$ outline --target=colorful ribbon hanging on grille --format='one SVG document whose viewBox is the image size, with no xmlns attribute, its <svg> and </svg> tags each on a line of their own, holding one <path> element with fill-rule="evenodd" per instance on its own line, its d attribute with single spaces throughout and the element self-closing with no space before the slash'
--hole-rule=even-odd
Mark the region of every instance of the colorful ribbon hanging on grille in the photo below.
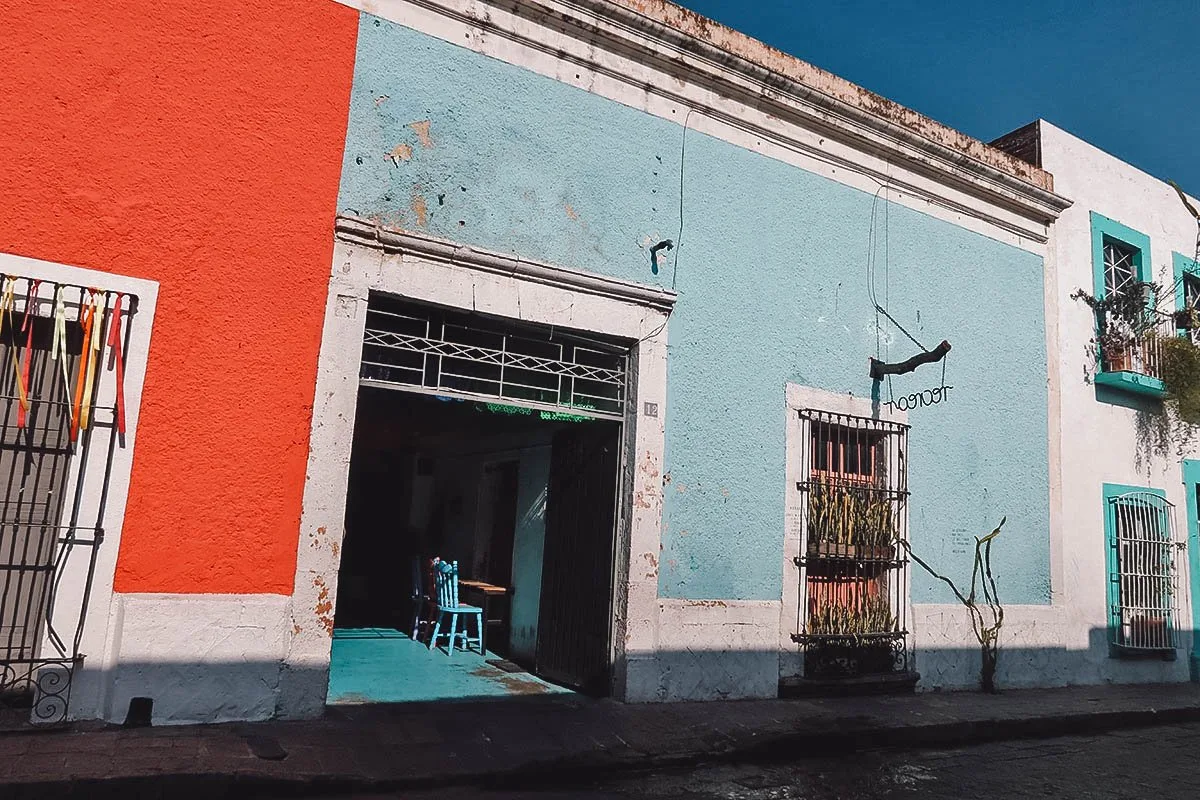
<svg viewBox="0 0 1200 800">
<path fill-rule="evenodd" d="M 71 387 L 69 372 L 67 346 L 67 316 L 64 296 L 64 287 L 60 286 L 56 288 L 54 301 L 52 345 L 51 350 L 51 359 L 60 363 L 63 377 L 63 385 L 67 409 L 73 409 Z"/>
<path fill-rule="evenodd" d="M 70 441 L 77 442 L 79 430 L 86 430 L 94 420 L 93 398 L 100 372 L 104 343 L 110 347 L 116 380 L 114 413 L 117 432 L 126 433 L 124 386 L 124 361 L 121 316 L 126 295 L 118 294 L 108 315 L 107 293 L 96 289 L 81 288 L 78 322 L 84 334 L 73 393 L 68 350 L 67 306 L 64 286 L 56 286 L 53 298 L 53 319 L 50 357 L 61 367 L 66 405 L 71 414 Z M 0 275 L 0 321 L 9 331 L 10 357 L 19 404 L 17 418 L 18 429 L 28 425 L 30 406 L 30 382 L 36 310 L 41 280 Z M 14 318 L 16 307 L 16 286 L 18 280 L 28 280 L 23 320 L 19 329 Z M 18 334 L 24 334 L 24 351 L 18 356 Z M 105 338 L 106 315 L 109 328 Z"/>
<path fill-rule="evenodd" d="M 71 442 L 77 441 L 79 431 L 89 427 L 93 387 L 96 371 L 96 365 L 100 358 L 103 307 L 99 298 L 103 296 L 99 291 L 91 289 L 84 289 L 80 304 L 79 322 L 83 331 L 83 341 L 80 356 L 72 412 Z"/>
<path fill-rule="evenodd" d="M 18 377 L 19 395 L 24 396 L 28 402 L 30 390 L 30 373 L 32 357 L 34 325 L 33 320 L 35 313 L 34 307 L 41 281 L 29 279 L 26 297 L 22 332 L 26 335 L 24 351 L 22 355 L 22 366 Z M 18 406 L 17 424 L 18 430 L 26 426 L 29 407 L 27 402 Z"/>
<path fill-rule="evenodd" d="M 124 382 L 122 345 L 121 338 L 121 321 L 122 305 L 124 296 L 117 293 L 110 317 L 108 344 L 114 365 L 116 381 L 115 396 L 115 411 L 117 430 L 122 436 L 125 432 L 125 415 L 123 386 Z"/>
<path fill-rule="evenodd" d="M 15 384 L 18 392 L 19 412 L 27 412 L 29 403 L 22 380 L 21 367 L 17 354 L 16 335 L 16 329 L 12 316 L 16 279 L 5 275 L 2 295 L 0 293 L 0 316 L 4 317 L 8 327 L 10 338 L 10 356 L 14 371 Z"/>
</svg>

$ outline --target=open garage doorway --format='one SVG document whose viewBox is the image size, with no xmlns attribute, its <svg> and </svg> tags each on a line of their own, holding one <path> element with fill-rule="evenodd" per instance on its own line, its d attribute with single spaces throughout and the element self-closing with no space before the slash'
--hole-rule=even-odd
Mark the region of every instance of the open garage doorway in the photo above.
<svg viewBox="0 0 1200 800">
<path fill-rule="evenodd" d="M 595 342 L 576 343 L 561 332 L 515 329 L 505 323 L 372 297 L 350 468 L 330 672 L 329 703 L 397 702 L 569 692 L 607 694 L 610 687 L 613 575 L 618 476 L 621 469 L 621 423 L 615 410 L 605 415 L 604 402 L 623 405 L 623 389 L 552 371 L 595 376 L 597 367 L 572 368 L 577 361 L 607 358 L 624 381 L 621 349 L 595 350 Z M 479 614 L 443 615 L 437 642 L 430 642 L 438 623 L 436 575 L 456 567 L 459 604 L 481 609 Z M 447 625 L 469 635 L 450 652 Z"/>
</svg>

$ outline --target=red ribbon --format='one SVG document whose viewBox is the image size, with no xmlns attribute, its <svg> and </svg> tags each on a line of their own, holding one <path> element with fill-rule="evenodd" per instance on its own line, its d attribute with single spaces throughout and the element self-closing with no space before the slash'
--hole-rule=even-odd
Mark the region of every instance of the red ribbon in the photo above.
<svg viewBox="0 0 1200 800">
<path fill-rule="evenodd" d="M 121 341 L 121 318 L 123 295 L 117 293 L 110 319 L 108 345 L 112 354 L 116 376 L 116 389 L 115 412 L 118 432 L 123 435 L 126 429 L 125 424 L 125 416 L 123 382 L 123 357 Z"/>
<path fill-rule="evenodd" d="M 24 352 L 22 356 L 22 367 L 17 379 L 21 382 L 20 395 L 26 398 L 26 403 L 18 403 L 17 424 L 18 430 L 25 427 L 27 419 L 29 399 L 31 358 L 34 328 L 32 321 L 33 315 L 33 307 L 41 280 L 31 280 L 27 293 L 22 332 L 26 332 L 26 340 Z"/>
</svg>

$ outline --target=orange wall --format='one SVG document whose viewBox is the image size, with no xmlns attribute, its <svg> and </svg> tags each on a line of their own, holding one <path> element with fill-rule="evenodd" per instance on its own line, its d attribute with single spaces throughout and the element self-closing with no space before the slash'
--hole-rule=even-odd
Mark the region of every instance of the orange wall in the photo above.
<svg viewBox="0 0 1200 800">
<path fill-rule="evenodd" d="M 357 12 L 328 0 L 275 0 L 253 4 L 236 0 L 124 0 L 118 3 L 0 1 L 0 251 L 157 280 L 161 283 L 116 579 L 117 591 L 291 593 L 316 370 L 356 42 Z"/>
</svg>

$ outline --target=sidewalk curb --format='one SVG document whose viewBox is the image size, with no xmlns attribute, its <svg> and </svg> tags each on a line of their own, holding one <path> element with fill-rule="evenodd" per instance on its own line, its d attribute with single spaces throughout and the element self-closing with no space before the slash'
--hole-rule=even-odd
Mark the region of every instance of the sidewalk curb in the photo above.
<svg viewBox="0 0 1200 800">
<path fill-rule="evenodd" d="M 911 749 L 971 745 L 1008 740 L 1099 734 L 1117 730 L 1200 721 L 1200 705 L 1157 710 L 1097 712 L 1017 719 L 970 720 L 883 728 L 851 723 L 834 723 L 836 729 L 798 731 L 761 737 L 755 734 L 716 747 L 650 756 L 632 749 L 589 756 L 527 762 L 511 769 L 401 778 L 368 778 L 351 775 L 301 776 L 294 778 L 240 774 L 184 773 L 0 785 L 0 794 L 7 800 L 47 797 L 94 800 L 143 798 L 240 797 L 298 798 L 362 792 L 412 791 L 467 786 L 502 789 L 570 788 L 648 771 L 678 769 L 707 764 L 735 762 L 769 764 L 815 756 L 827 756 L 885 748 Z"/>
</svg>

